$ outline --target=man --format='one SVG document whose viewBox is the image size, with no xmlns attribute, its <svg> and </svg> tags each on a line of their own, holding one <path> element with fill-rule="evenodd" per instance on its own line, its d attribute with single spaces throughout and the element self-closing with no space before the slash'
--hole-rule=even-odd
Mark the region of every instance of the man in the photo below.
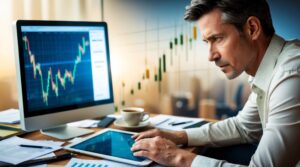
<svg viewBox="0 0 300 167">
<path fill-rule="evenodd" d="M 239 166 L 223 160 L 219 160 L 195 154 L 176 147 L 176 145 L 205 146 L 219 147 L 224 146 L 229 146 L 246 143 L 259 143 L 250 161 L 249 166 L 266 167 L 276 166 L 281 167 L 295 166 L 300 158 L 300 44 L 299 40 L 286 41 L 274 33 L 269 7 L 265 0 L 192 0 L 190 5 L 186 10 L 185 20 L 197 21 L 204 41 L 208 44 L 209 56 L 209 61 L 213 61 L 225 74 L 228 79 L 237 78 L 243 71 L 250 75 L 250 82 L 252 91 L 246 104 L 237 116 L 215 123 L 207 124 L 201 127 L 178 132 L 161 131 L 156 129 L 138 134 L 133 137 L 136 141 L 132 148 L 134 155 L 146 157 L 166 166 L 195 166 L 199 167 L 222 166 Z"/>
</svg>

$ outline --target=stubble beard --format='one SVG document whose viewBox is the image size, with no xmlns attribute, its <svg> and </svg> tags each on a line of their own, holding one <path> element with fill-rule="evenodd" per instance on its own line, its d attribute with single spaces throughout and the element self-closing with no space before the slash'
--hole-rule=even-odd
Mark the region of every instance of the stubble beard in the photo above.
<svg viewBox="0 0 300 167">
<path fill-rule="evenodd" d="M 232 74 L 226 74 L 225 72 L 225 74 L 227 78 L 227 79 L 231 80 L 238 77 L 238 76 L 242 73 L 235 70 L 234 70 L 230 73 Z"/>
</svg>

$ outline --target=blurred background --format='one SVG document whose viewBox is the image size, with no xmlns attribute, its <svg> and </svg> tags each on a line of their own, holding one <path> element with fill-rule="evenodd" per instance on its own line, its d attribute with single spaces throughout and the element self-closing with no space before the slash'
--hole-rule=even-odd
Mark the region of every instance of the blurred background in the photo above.
<svg viewBox="0 0 300 167">
<path fill-rule="evenodd" d="M 0 7 L 1 14 L 0 21 L 0 110 L 18 107 L 17 97 L 14 51 L 12 33 L 12 22 L 17 19 L 36 20 L 62 20 L 85 21 L 104 21 L 108 23 L 111 57 L 111 61 L 116 111 L 125 106 L 135 106 L 144 107 L 148 112 L 197 117 L 215 118 L 220 119 L 236 115 L 243 106 L 248 97 L 250 90 L 247 80 L 247 75 L 243 74 L 235 80 L 227 80 L 224 74 L 212 63 L 208 61 L 206 44 L 201 40 L 201 33 L 195 23 L 185 22 L 183 18 L 185 8 L 191 0 L 70 0 L 0 0 Z M 288 0 L 284 1 L 276 0 L 269 0 L 273 21 L 277 34 L 287 39 L 300 38 L 300 19 L 297 15 L 300 5 L 299 1 Z"/>
</svg>

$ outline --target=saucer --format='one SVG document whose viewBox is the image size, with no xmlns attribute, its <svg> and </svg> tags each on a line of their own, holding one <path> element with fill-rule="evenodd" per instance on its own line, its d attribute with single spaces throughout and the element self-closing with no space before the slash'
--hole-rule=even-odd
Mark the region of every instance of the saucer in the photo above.
<svg viewBox="0 0 300 167">
<path fill-rule="evenodd" d="M 114 124 L 115 126 L 124 128 L 133 129 L 142 128 L 147 126 L 150 125 L 150 121 L 149 120 L 142 122 L 141 121 L 138 125 L 132 126 L 131 126 L 125 123 L 123 119 L 119 118 L 120 119 L 116 119 L 114 122 Z"/>
</svg>

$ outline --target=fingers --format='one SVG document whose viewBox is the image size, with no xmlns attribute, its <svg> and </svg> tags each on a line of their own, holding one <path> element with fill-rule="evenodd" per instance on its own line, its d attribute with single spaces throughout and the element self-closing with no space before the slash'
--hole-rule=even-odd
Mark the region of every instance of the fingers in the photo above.
<svg viewBox="0 0 300 167">
<path fill-rule="evenodd" d="M 150 134 L 147 130 L 147 132 L 145 132 L 138 134 L 136 138 L 135 137 L 135 141 L 138 141 L 145 138 L 150 138 L 151 136 L 151 132 Z"/>
<path fill-rule="evenodd" d="M 131 136 L 133 137 L 131 138 L 135 139 L 141 134 L 139 133 L 137 133 Z"/>
<path fill-rule="evenodd" d="M 160 134 L 159 130 L 155 129 L 154 129 L 152 130 L 151 130 L 137 134 L 133 135 L 132 138 L 136 140 L 134 141 L 138 141 L 145 138 L 151 138 L 157 136 L 161 135 Z"/>
<path fill-rule="evenodd" d="M 132 155 L 136 156 L 145 157 L 149 157 L 149 152 L 144 150 L 140 150 L 142 151 L 133 152 L 135 153 Z"/>
<path fill-rule="evenodd" d="M 165 166 L 181 166 L 179 161 L 181 159 L 176 157 L 181 157 L 185 152 L 180 151 L 173 142 L 170 141 L 164 138 L 157 136 L 156 137 L 150 138 L 142 139 L 136 142 L 131 149 L 131 151 L 135 152 L 132 154 L 135 156 L 141 157 L 145 157 Z M 180 155 L 178 154 L 181 153 Z"/>
<path fill-rule="evenodd" d="M 135 152 L 132 154 L 135 156 L 145 157 L 153 160 L 154 156 L 153 157 L 153 152 L 155 153 L 157 152 L 157 148 L 154 143 L 154 140 L 157 140 L 155 139 L 160 137 L 154 137 L 156 138 L 142 139 L 135 143 L 134 144 L 131 149 L 131 151 Z"/>
<path fill-rule="evenodd" d="M 135 152 L 136 151 L 145 150 L 149 150 L 150 148 L 149 141 L 148 139 L 144 139 L 139 141 L 135 143 L 134 143 L 131 149 L 131 151 Z"/>
</svg>

